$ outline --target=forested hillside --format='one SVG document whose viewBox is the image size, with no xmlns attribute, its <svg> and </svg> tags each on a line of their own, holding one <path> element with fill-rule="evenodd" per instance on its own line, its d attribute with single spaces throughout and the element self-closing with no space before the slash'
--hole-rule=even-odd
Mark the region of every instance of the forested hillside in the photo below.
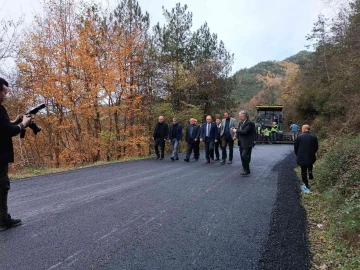
<svg viewBox="0 0 360 270">
<path fill-rule="evenodd" d="M 309 123 L 312 127 L 312 131 L 320 138 L 320 149 L 318 153 L 318 161 L 315 165 L 315 180 L 311 183 L 313 194 L 309 196 L 304 196 L 304 203 L 308 212 L 310 227 L 310 237 L 312 245 L 314 269 L 360 269 L 360 122 L 360 2 L 356 0 L 338 10 L 337 16 L 331 19 L 320 15 L 307 39 L 313 44 L 314 52 L 310 55 L 301 54 L 287 59 L 299 64 L 299 70 L 292 80 L 287 82 L 289 94 L 286 101 L 293 106 L 287 106 L 287 115 L 304 123 Z"/>
<path fill-rule="evenodd" d="M 284 121 L 289 122 L 295 120 L 296 115 L 290 110 L 294 105 L 291 97 L 299 95 L 296 83 L 300 71 L 300 67 L 307 63 L 313 53 L 307 51 L 303 51 L 283 61 L 272 61 L 262 62 L 250 68 L 237 71 L 232 77 L 233 83 L 233 94 L 235 97 L 237 110 L 242 109 L 247 109 L 253 118 L 256 114 L 255 106 L 259 104 L 283 104 L 285 115 Z"/>
<path fill-rule="evenodd" d="M 313 132 L 320 138 L 320 149 L 318 153 L 318 160 L 315 166 L 315 180 L 311 182 L 312 195 L 304 197 L 304 204 L 308 213 L 313 265 L 313 269 L 360 269 L 360 114 L 360 1 L 356 0 L 347 5 L 342 5 L 335 17 L 331 19 L 320 15 L 307 39 L 313 46 L 313 52 L 303 51 L 280 62 L 264 62 L 254 67 L 236 72 L 234 76 L 235 83 L 234 94 L 239 102 L 238 108 L 245 108 L 255 114 L 255 104 L 268 103 L 284 104 L 285 122 L 295 121 L 300 124 L 310 124 Z"/>
</svg>

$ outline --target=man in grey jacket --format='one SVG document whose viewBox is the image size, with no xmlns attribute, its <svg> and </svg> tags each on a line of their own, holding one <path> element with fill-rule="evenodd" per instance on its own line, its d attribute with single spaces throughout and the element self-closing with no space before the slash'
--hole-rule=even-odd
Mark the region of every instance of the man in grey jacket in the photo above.
<svg viewBox="0 0 360 270">
<path fill-rule="evenodd" d="M 224 114 L 224 118 L 222 121 L 221 130 L 220 134 L 222 143 L 222 161 L 220 161 L 220 164 L 223 165 L 225 164 L 227 156 L 227 151 L 226 149 L 228 145 L 229 147 L 229 160 L 228 164 L 232 164 L 233 156 L 233 152 L 234 140 L 236 139 L 236 135 L 235 134 L 231 129 L 236 128 L 236 120 L 233 118 L 231 118 L 229 112 L 225 112 Z"/>
</svg>

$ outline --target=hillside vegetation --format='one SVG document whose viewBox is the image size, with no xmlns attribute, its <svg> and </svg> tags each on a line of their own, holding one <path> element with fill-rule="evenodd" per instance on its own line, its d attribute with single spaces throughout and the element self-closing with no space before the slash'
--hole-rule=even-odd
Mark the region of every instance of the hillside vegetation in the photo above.
<svg viewBox="0 0 360 270">
<path fill-rule="evenodd" d="M 308 214 L 309 221 L 311 246 L 313 254 L 313 269 L 360 269 L 360 112 L 360 0 L 356 0 L 338 10 L 337 16 L 331 19 L 320 16 L 314 26 L 313 30 L 308 36 L 308 40 L 313 43 L 314 52 L 303 51 L 280 62 L 273 62 L 266 66 L 270 70 L 258 70 L 252 73 L 252 69 L 244 70 L 236 73 L 238 84 L 244 88 L 235 90 L 241 102 L 240 107 L 253 111 L 256 104 L 261 103 L 280 103 L 284 105 L 285 119 L 288 122 L 293 120 L 300 124 L 309 123 L 313 131 L 320 138 L 320 147 L 314 171 L 315 177 L 311 184 L 312 194 L 303 196 L 304 204 Z"/>
</svg>

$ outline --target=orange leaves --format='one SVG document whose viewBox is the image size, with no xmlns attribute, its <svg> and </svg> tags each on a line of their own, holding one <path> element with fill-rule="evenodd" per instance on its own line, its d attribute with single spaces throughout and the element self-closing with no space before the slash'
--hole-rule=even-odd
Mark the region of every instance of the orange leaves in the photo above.
<svg viewBox="0 0 360 270">
<path fill-rule="evenodd" d="M 26 104 L 30 104 L 45 101 L 48 109 L 45 117 L 42 117 L 44 131 L 35 139 L 40 142 L 32 148 L 27 147 L 28 153 L 41 152 L 49 153 L 44 165 L 76 164 L 96 161 L 102 158 L 107 160 L 129 155 L 148 152 L 145 142 L 147 138 L 147 130 L 148 108 L 144 106 L 144 96 L 141 92 L 140 85 L 143 79 L 146 30 L 134 24 L 130 29 L 126 22 L 129 11 L 126 16 L 116 19 L 125 21 L 119 24 L 109 19 L 109 14 L 105 14 L 98 7 L 72 0 L 65 0 L 59 4 L 56 0 L 51 0 L 44 5 L 44 18 L 37 17 L 30 32 L 26 34 L 20 48 L 17 63 L 20 73 L 20 79 L 24 88 L 29 89 L 20 93 Z"/>
</svg>

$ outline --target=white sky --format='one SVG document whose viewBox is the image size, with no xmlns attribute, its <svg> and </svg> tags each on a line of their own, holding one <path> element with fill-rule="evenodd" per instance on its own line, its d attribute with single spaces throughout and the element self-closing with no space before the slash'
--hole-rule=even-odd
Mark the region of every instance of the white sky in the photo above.
<svg viewBox="0 0 360 270">
<path fill-rule="evenodd" d="M 174 7 L 177 2 L 188 5 L 189 9 L 193 14 L 193 20 L 194 30 L 207 21 L 212 32 L 217 33 L 219 39 L 223 40 L 229 51 L 235 55 L 235 60 L 232 73 L 241 68 L 250 67 L 262 61 L 271 60 L 282 60 L 304 49 L 310 43 L 304 38 L 310 31 L 319 14 L 331 15 L 333 11 L 327 9 L 324 0 L 203 0 L 137 0 L 144 11 L 149 11 L 152 26 L 158 22 L 163 23 L 162 6 L 168 9 Z M 2 19 L 7 17 L 15 19 L 24 14 L 26 24 L 31 23 L 34 13 L 41 11 L 41 5 L 39 0 L 0 0 L 0 15 Z M 118 0 L 97 0 L 106 7 L 115 5 Z"/>
</svg>

